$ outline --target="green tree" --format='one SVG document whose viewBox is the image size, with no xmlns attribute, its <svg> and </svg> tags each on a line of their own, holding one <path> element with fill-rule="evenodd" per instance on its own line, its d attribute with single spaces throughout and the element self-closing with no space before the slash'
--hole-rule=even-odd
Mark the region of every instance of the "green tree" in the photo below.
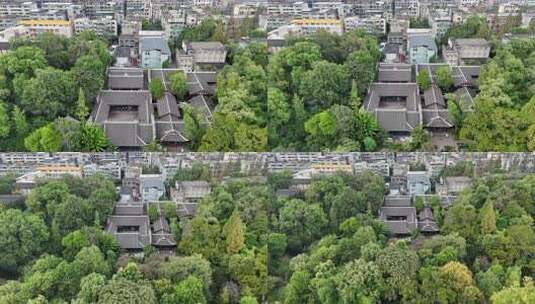
<svg viewBox="0 0 535 304">
<path fill-rule="evenodd" d="M 425 69 L 421 71 L 417 74 L 416 81 L 419 87 L 422 92 L 428 90 L 431 86 L 431 81 L 429 73 L 427 69 Z"/>
<path fill-rule="evenodd" d="M 459 133 L 460 138 L 468 140 L 474 150 L 483 151 L 522 151 L 526 150 L 526 130 L 529 126 L 529 120 L 524 117 L 520 111 L 496 105 L 496 99 L 481 93 L 475 99 L 475 104 L 474 111 L 468 114 Z"/>
<path fill-rule="evenodd" d="M 245 244 L 245 227 L 241 219 L 240 213 L 236 209 L 230 217 L 225 225 L 223 229 L 223 233 L 225 237 L 226 243 L 226 250 L 228 254 L 235 254 L 241 251 Z"/>
<path fill-rule="evenodd" d="M 80 230 L 76 230 L 63 237 L 61 241 L 63 248 L 64 246 L 63 255 L 67 260 L 72 260 L 81 249 L 90 245 L 89 241 L 84 233 Z"/>
<path fill-rule="evenodd" d="M 73 112 L 76 101 L 76 87 L 72 73 L 51 68 L 36 70 L 35 77 L 25 81 L 20 103 L 25 112 L 45 117 L 49 122 L 59 116 L 64 116 Z"/>
<path fill-rule="evenodd" d="M 450 262 L 439 269 L 439 273 L 442 278 L 445 285 L 448 290 L 448 298 L 450 299 L 447 303 L 480 303 L 482 299 L 482 295 L 479 289 L 475 285 L 471 272 L 465 265 L 458 262 Z"/>
<path fill-rule="evenodd" d="M 15 188 L 16 177 L 12 174 L 4 174 L 6 175 L 0 176 L 0 194 L 11 194 Z"/>
<path fill-rule="evenodd" d="M 143 146 L 143 151 L 146 152 L 165 152 L 166 150 L 164 146 L 157 140 L 152 140 L 152 141 L 148 143 Z"/>
<path fill-rule="evenodd" d="M 351 79 L 355 81 L 358 92 L 366 92 L 369 86 L 375 78 L 377 58 L 374 54 L 367 49 L 361 49 L 349 54 L 344 65 L 348 68 Z"/>
<path fill-rule="evenodd" d="M 437 85 L 441 88 L 443 92 L 450 92 L 451 89 L 454 83 L 453 78 L 451 73 L 451 69 L 449 66 L 445 65 L 446 66 L 440 66 L 436 71 L 436 79 Z"/>
<path fill-rule="evenodd" d="M 534 303 L 535 299 L 535 288 L 532 282 L 534 281 L 527 279 L 524 287 L 509 287 L 497 292 L 491 296 L 491 304 L 499 304 L 514 303 L 523 304 Z"/>
<path fill-rule="evenodd" d="M 240 303 L 238 304 L 258 304 L 258 302 L 256 298 L 251 296 L 245 296 L 240 299 Z"/>
<path fill-rule="evenodd" d="M 109 281 L 100 291 L 98 297 L 98 304 L 150 304 L 156 304 L 157 301 L 155 293 L 151 285 L 145 282 L 135 282 L 122 278 L 117 278 Z"/>
<path fill-rule="evenodd" d="M 179 101 L 185 100 L 187 96 L 188 92 L 187 80 L 183 72 L 177 72 L 173 73 L 170 77 L 170 86 L 172 93 L 176 96 Z"/>
<path fill-rule="evenodd" d="M 266 283 L 268 279 L 267 260 L 266 249 L 264 248 L 256 251 L 250 250 L 230 256 L 228 267 L 231 274 L 231 279 L 237 282 L 245 294 L 248 293 L 260 298 L 265 297 L 268 291 L 268 287 Z"/>
<path fill-rule="evenodd" d="M 84 92 L 81 87 L 79 90 L 79 94 L 76 106 L 75 116 L 81 121 L 84 121 L 87 117 L 89 113 L 89 108 L 88 108 Z"/>
<path fill-rule="evenodd" d="M 302 271 L 298 271 L 293 273 L 290 279 L 286 288 L 284 304 L 288 304 L 309 303 L 312 299 L 311 292 L 309 288 L 310 280 L 311 279 L 309 274 Z"/>
<path fill-rule="evenodd" d="M 184 134 L 190 141 L 190 146 L 192 150 L 197 150 L 200 144 L 202 139 L 206 132 L 206 120 L 199 111 L 189 106 L 183 107 L 184 122 L 185 126 L 184 130 Z"/>
<path fill-rule="evenodd" d="M 13 125 L 15 133 L 18 137 L 21 137 L 27 134 L 29 126 L 24 112 L 18 106 L 14 106 L 12 111 L 12 115 Z"/>
<path fill-rule="evenodd" d="M 419 260 L 418 255 L 413 251 L 403 242 L 398 243 L 387 247 L 377 256 L 376 263 L 380 270 L 387 286 L 384 297 L 391 300 L 399 299 L 403 288 L 411 288 L 411 283 L 415 282 L 417 276 L 417 272 L 419 268 Z"/>
<path fill-rule="evenodd" d="M 308 245 L 322 234 L 323 230 L 327 223 L 327 218 L 321 207 L 317 204 L 310 204 L 298 199 L 294 199 L 285 202 L 279 213 L 279 229 L 288 236 L 288 245 L 291 250 L 300 250 Z"/>
<path fill-rule="evenodd" d="M 98 43 L 93 46 L 88 46 L 89 48 L 86 52 L 96 53 L 100 53 L 98 54 L 84 55 L 77 58 L 74 66 L 71 70 L 76 86 L 83 90 L 88 105 L 93 105 L 99 90 L 103 88 L 105 80 L 105 73 L 107 65 L 105 61 L 109 61 L 109 55 L 105 47 L 104 50 L 107 53 L 101 53 L 102 51 L 100 43 Z"/>
<path fill-rule="evenodd" d="M 326 61 L 320 61 L 313 64 L 311 70 L 305 72 L 296 80 L 298 84 L 298 93 L 302 96 L 306 106 L 312 114 L 336 104 L 348 104 L 351 88 L 351 79 L 346 66 L 334 64 Z"/>
<path fill-rule="evenodd" d="M 12 76 L 14 76 L 18 74 L 22 74 L 28 77 L 32 77 L 35 75 L 35 71 L 45 68 L 47 66 L 43 51 L 36 47 L 23 46 L 15 49 L 7 55 L 2 57 L 0 60 L 0 65 L 4 67 L 8 73 Z"/>
<path fill-rule="evenodd" d="M 29 136 L 25 138 L 24 143 L 25 148 L 32 152 L 46 151 L 47 152 L 57 152 L 61 150 L 62 144 L 62 137 L 60 133 L 56 130 L 53 124 L 48 124 L 32 132 Z"/>
<path fill-rule="evenodd" d="M 161 99 L 164 95 L 165 91 L 164 86 L 161 80 L 159 79 L 154 79 L 150 81 L 149 86 L 149 90 L 153 100 L 157 100 Z"/>
<path fill-rule="evenodd" d="M 0 258 L 0 269 L 8 273 L 18 273 L 19 267 L 23 266 L 32 259 L 40 254 L 45 250 L 49 236 L 48 230 L 42 219 L 35 215 L 30 214 L 26 214 L 16 209 L 8 209 L 6 210 L 0 210 L 0 224 L 2 228 L 0 231 L 0 245 L 2 249 L 2 254 Z"/>
<path fill-rule="evenodd" d="M 480 211 L 480 215 L 481 231 L 482 234 L 491 234 L 495 232 L 496 230 L 496 216 L 493 205 L 492 201 L 488 200 L 483 206 Z"/>
<path fill-rule="evenodd" d="M 8 110 L 4 102 L 0 101 L 0 138 L 4 138 L 8 136 L 10 132 L 11 126 L 10 118 L 9 117 Z"/>
<path fill-rule="evenodd" d="M 234 134 L 234 144 L 233 151 L 256 152 L 262 152 L 268 150 L 267 145 L 268 141 L 267 128 L 261 128 L 253 125 L 241 124 L 236 130 Z"/>
<path fill-rule="evenodd" d="M 476 274 L 476 278 L 477 284 L 487 298 L 491 298 L 491 295 L 499 291 L 504 287 L 505 271 L 503 267 L 498 264 L 494 264 L 485 272 L 481 271 Z"/>
<path fill-rule="evenodd" d="M 83 122 L 79 125 L 79 128 L 74 137 L 74 142 L 72 145 L 76 151 L 87 152 L 101 152 L 109 150 L 113 147 L 111 143 L 101 127 L 94 124 L 91 122 L 87 121 Z"/>
<path fill-rule="evenodd" d="M 337 123 L 334 117 L 328 111 L 324 111 L 317 114 L 311 117 L 305 124 L 305 130 L 309 135 L 308 139 L 310 143 L 312 149 L 321 149 L 327 146 L 328 148 L 335 139 L 335 138 Z"/>
<path fill-rule="evenodd" d="M 218 222 L 212 218 L 209 219 L 201 215 L 197 215 L 194 219 L 190 221 L 185 225 L 179 247 L 183 253 L 189 255 L 199 253 L 210 260 L 220 256 L 223 251 L 221 240 L 221 229 Z"/>
<path fill-rule="evenodd" d="M 373 262 L 366 262 L 360 258 L 344 265 L 335 279 L 337 288 L 344 303 L 372 303 L 379 300 L 383 282 L 379 268 Z"/>
<path fill-rule="evenodd" d="M 98 298 L 99 292 L 106 284 L 106 279 L 103 275 L 96 273 L 92 273 L 82 278 L 80 285 L 80 290 L 77 297 L 77 303 L 83 304 L 96 303 L 98 302 Z"/>
<path fill-rule="evenodd" d="M 166 303 L 196 304 L 202 304 L 207 303 L 203 290 L 204 290 L 203 285 L 201 280 L 194 276 L 189 276 L 184 280 L 179 283 L 176 287 L 172 296 L 173 301 Z"/>
<path fill-rule="evenodd" d="M 177 283 L 188 278 L 190 276 L 194 276 L 201 280 L 202 284 L 206 289 L 208 291 L 212 284 L 212 270 L 210 262 L 204 258 L 199 254 L 195 254 L 191 256 L 179 256 L 171 257 L 168 262 L 162 263 L 157 270 L 160 277 L 168 279 L 173 283 Z"/>
<path fill-rule="evenodd" d="M 430 136 L 428 132 L 421 126 L 416 126 L 411 132 L 411 139 L 409 145 L 409 149 L 412 151 L 424 150 L 429 145 L 430 141 Z"/>
</svg>

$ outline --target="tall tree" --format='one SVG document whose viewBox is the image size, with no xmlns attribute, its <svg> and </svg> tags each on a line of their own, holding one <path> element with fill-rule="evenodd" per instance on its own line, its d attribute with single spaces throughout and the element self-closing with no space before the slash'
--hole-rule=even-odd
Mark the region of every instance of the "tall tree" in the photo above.
<svg viewBox="0 0 535 304">
<path fill-rule="evenodd" d="M 183 72 L 177 72 L 173 73 L 170 77 L 170 86 L 172 93 L 176 96 L 179 101 L 183 101 L 187 97 L 188 91 L 187 80 Z"/>
<path fill-rule="evenodd" d="M 448 93 L 451 89 L 454 83 L 450 67 L 446 65 L 442 66 L 440 66 L 436 71 L 436 79 L 437 85 L 444 91 L 442 92 Z"/>
<path fill-rule="evenodd" d="M 492 201 L 488 200 L 483 206 L 480 211 L 480 215 L 481 231 L 482 234 L 491 234 L 495 232 L 496 230 L 496 213 L 495 213 Z"/>
<path fill-rule="evenodd" d="M 0 138 L 6 138 L 9 133 L 11 128 L 11 124 L 8 112 L 8 110 L 5 103 L 1 101 L 0 102 Z"/>
<path fill-rule="evenodd" d="M 223 229 L 223 233 L 225 237 L 226 243 L 226 249 L 228 254 L 235 254 L 241 251 L 245 244 L 245 227 L 241 219 L 240 214 L 236 209 L 230 217 L 225 225 Z"/>
<path fill-rule="evenodd" d="M 164 86 L 161 80 L 159 79 L 154 79 L 150 81 L 149 86 L 149 90 L 152 96 L 153 101 L 155 101 L 161 99 L 164 95 L 165 91 Z"/>
<path fill-rule="evenodd" d="M 75 114 L 77 118 L 81 121 L 84 121 L 87 117 L 89 113 L 89 108 L 88 108 L 84 92 L 82 88 L 80 88 L 79 91 L 78 98 L 76 106 Z"/>
<path fill-rule="evenodd" d="M 101 152 L 109 150 L 113 147 L 111 143 L 101 127 L 96 125 L 91 122 L 83 121 L 80 125 L 73 139 L 74 141 L 72 145 L 76 151 L 89 152 Z"/>
<path fill-rule="evenodd" d="M 427 69 L 425 69 L 421 71 L 417 74 L 416 81 L 421 91 L 425 91 L 429 89 L 431 86 L 431 82 L 429 73 Z"/>
</svg>

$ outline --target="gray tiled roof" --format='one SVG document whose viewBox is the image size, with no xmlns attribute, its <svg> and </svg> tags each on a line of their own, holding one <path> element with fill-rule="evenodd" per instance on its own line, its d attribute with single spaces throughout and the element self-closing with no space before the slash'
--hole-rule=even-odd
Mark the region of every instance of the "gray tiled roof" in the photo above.
<svg viewBox="0 0 535 304">
<path fill-rule="evenodd" d="M 419 116 L 418 112 L 409 113 L 406 109 L 377 109 L 375 112 L 375 116 L 382 128 L 389 132 L 409 132 L 415 127 L 419 125 Z"/>
<path fill-rule="evenodd" d="M 381 63 L 378 68 L 378 82 L 411 82 L 412 78 L 412 69 L 411 65 L 407 64 L 389 64 Z"/>
<path fill-rule="evenodd" d="M 473 86 L 476 87 L 478 86 L 478 80 L 480 72 L 480 67 L 478 66 L 461 66 L 457 68 L 463 73 L 463 74 L 468 83 Z"/>
<path fill-rule="evenodd" d="M 170 55 L 171 55 L 171 51 L 167 43 L 163 38 L 159 37 L 144 37 L 140 39 L 140 53 L 143 52 L 150 50 L 158 50 L 165 54 Z"/>
<path fill-rule="evenodd" d="M 159 100 L 158 101 L 156 105 L 157 109 L 157 118 L 161 118 L 168 115 L 173 116 L 177 118 L 180 118 L 180 114 L 178 109 L 178 105 L 176 99 L 173 94 L 169 93 L 170 92 L 165 92 L 163 97 Z"/>
<path fill-rule="evenodd" d="M 171 231 L 168 223 L 166 218 L 162 216 L 160 216 L 155 222 L 152 226 L 152 231 L 155 233 L 165 233 L 169 234 Z"/>
<path fill-rule="evenodd" d="M 150 244 L 150 238 L 149 221 L 148 216 L 144 215 L 140 216 L 120 216 L 114 215 L 108 217 L 108 223 L 106 231 L 115 236 L 119 244 L 122 249 L 141 249 Z M 122 227 L 136 227 L 135 231 L 122 232 L 118 230 Z"/>
<path fill-rule="evenodd" d="M 461 102 L 467 105 L 469 109 L 472 109 L 474 104 L 474 98 L 476 94 L 475 90 L 467 88 L 468 87 L 463 87 L 458 89 L 454 92 L 456 96 L 457 103 Z"/>
<path fill-rule="evenodd" d="M 155 188 L 161 190 L 165 190 L 164 182 L 162 176 L 158 174 L 143 174 L 141 175 L 140 176 L 140 187 L 141 189 L 150 188 Z"/>
<path fill-rule="evenodd" d="M 430 181 L 426 171 L 409 171 L 407 174 L 407 182 L 410 183 L 415 183 L 419 182 L 430 183 Z"/>
<path fill-rule="evenodd" d="M 490 46 L 490 43 L 486 40 L 482 38 L 457 38 L 453 40 L 455 44 L 461 46 Z"/>
<path fill-rule="evenodd" d="M 449 128 L 453 127 L 453 123 L 451 122 L 449 117 L 449 113 L 447 109 L 438 109 L 432 110 L 426 109 L 422 111 L 423 123 L 426 127 L 433 128 Z"/>
<path fill-rule="evenodd" d="M 412 205 L 411 202 L 411 197 L 409 196 L 396 195 L 396 196 L 389 195 L 384 197 L 384 206 L 387 207 L 409 207 Z"/>
<path fill-rule="evenodd" d="M 222 43 L 218 42 L 189 42 L 187 45 L 188 49 L 197 50 L 201 50 L 199 49 L 206 50 L 226 51 L 225 47 Z"/>
<path fill-rule="evenodd" d="M 437 223 L 435 222 L 432 209 L 427 205 L 426 205 L 419 214 L 419 218 L 418 227 L 420 231 L 425 232 L 439 232 L 440 230 Z"/>
<path fill-rule="evenodd" d="M 403 216 L 407 217 L 407 221 L 415 221 L 416 219 L 416 209 L 413 207 L 382 207 L 380 211 L 381 216 L 379 217 L 384 218 L 392 216 L 398 217 L 399 216 Z"/>
<path fill-rule="evenodd" d="M 172 122 L 162 121 L 160 120 L 156 122 L 157 136 L 161 142 L 167 142 L 182 143 L 190 141 L 184 134 L 184 122 L 175 118 L 169 117 L 172 118 Z"/>
<path fill-rule="evenodd" d="M 108 71 L 108 88 L 114 90 L 124 90 L 128 89 L 133 90 L 139 90 L 143 89 L 144 81 L 143 70 L 135 68 L 110 68 Z"/>
<path fill-rule="evenodd" d="M 197 95 L 199 96 L 195 96 L 187 101 L 187 104 L 200 111 L 205 117 L 208 121 L 211 121 L 213 113 L 213 107 L 208 99 L 206 98 L 202 95 Z"/>
<path fill-rule="evenodd" d="M 103 126 L 106 134 L 110 140 L 115 146 L 124 147 L 136 147 L 141 146 L 149 142 L 153 139 L 154 124 L 153 119 L 153 109 L 149 92 L 145 91 L 101 91 L 97 98 L 97 108 L 92 119 L 96 123 Z M 113 107 L 135 107 L 136 110 L 123 110 L 111 111 Z"/>
<path fill-rule="evenodd" d="M 379 107 L 379 103 L 382 97 L 397 96 L 401 96 L 406 97 L 406 109 L 412 111 L 418 110 L 419 94 L 419 90 L 417 84 L 413 83 L 373 83 L 370 88 L 370 92 L 367 97 L 365 101 L 365 108 L 371 111 Z"/>
<path fill-rule="evenodd" d="M 393 234 L 398 235 L 404 235 L 411 234 L 412 230 L 417 229 L 417 224 L 416 209 L 413 207 L 382 207 L 380 211 L 379 217 L 386 225 Z M 404 217 L 404 220 L 393 220 L 387 219 L 390 217 Z"/>
<path fill-rule="evenodd" d="M 95 122 L 101 123 L 114 120 L 114 118 L 110 116 L 110 106 L 137 106 L 137 112 L 135 117 L 131 119 L 127 119 L 126 121 L 135 121 L 142 123 L 151 123 L 153 111 L 151 104 L 151 99 L 149 91 L 116 91 L 104 90 L 99 93 L 97 100 L 98 106 L 95 115 Z M 125 121 L 122 119 L 118 121 Z"/>
<path fill-rule="evenodd" d="M 424 104 L 424 108 L 427 108 L 433 105 L 436 105 L 441 108 L 445 108 L 446 107 L 446 103 L 443 95 L 442 92 L 438 86 L 433 84 L 429 89 L 424 92 L 423 97 Z"/>
<path fill-rule="evenodd" d="M 437 52 L 437 46 L 432 36 L 428 35 L 410 35 L 408 38 L 408 44 L 410 48 L 419 47 L 425 47 L 436 52 Z"/>
</svg>

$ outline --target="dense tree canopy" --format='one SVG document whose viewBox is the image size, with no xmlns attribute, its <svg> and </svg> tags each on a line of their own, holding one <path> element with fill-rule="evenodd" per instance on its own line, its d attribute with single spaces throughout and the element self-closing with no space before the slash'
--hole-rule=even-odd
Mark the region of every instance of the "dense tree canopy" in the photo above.
<svg viewBox="0 0 535 304">
<path fill-rule="evenodd" d="M 82 119 L 86 119 L 90 109 L 94 104 L 98 91 L 103 87 L 105 72 L 112 59 L 107 48 L 107 43 L 90 32 L 84 32 L 72 38 L 67 38 L 48 33 L 41 34 L 33 39 L 18 38 L 11 41 L 11 51 L 0 58 L 0 120 L 4 129 L 14 131 L 12 136 L 6 137 L 0 128 L 0 149 L 4 151 L 44 151 L 79 150 L 84 146 L 86 151 L 99 151 L 75 142 L 77 138 L 71 138 L 71 143 L 64 145 L 57 145 L 61 132 L 55 132 L 49 125 L 65 117 Z M 4 119 L 5 113 L 11 113 L 11 119 Z M 85 108 L 81 107 L 81 95 Z"/>
<path fill-rule="evenodd" d="M 290 41 L 289 46 L 271 56 L 267 67 L 268 81 L 267 116 L 271 118 L 269 126 L 269 145 L 272 150 L 290 150 L 373 151 L 382 145 L 382 132 L 374 118 L 359 111 L 360 101 L 370 84 L 375 78 L 376 64 L 380 57 L 377 40 L 358 31 L 348 32 L 340 36 L 319 30 L 316 34 L 306 39 L 297 39 Z"/>
<path fill-rule="evenodd" d="M 230 178 L 223 183 L 214 183 L 211 193 L 201 200 L 194 218 L 179 218 L 163 204 L 163 214 L 170 222 L 172 233 L 178 244 L 176 255 L 163 256 L 146 247 L 143 255 L 123 255 L 114 237 L 102 230 L 117 198 L 113 182 L 100 176 L 43 181 L 30 193 L 22 207 L 3 207 L 0 211 L 0 222 L 4 228 L 0 234 L 2 279 L 8 280 L 0 288 L 0 303 L 15 304 L 39 301 L 85 303 L 257 303 L 262 301 L 288 303 L 428 303 L 507 303 L 512 299 L 519 303 L 532 303 L 535 243 L 534 215 L 535 179 L 533 175 L 517 176 L 490 173 L 480 177 L 448 207 L 432 199 L 430 204 L 440 229 L 437 235 L 414 235 L 396 240 L 377 217 L 386 192 L 384 178 L 367 171 L 352 176 L 341 172 L 326 176 L 315 176 L 307 189 L 290 197 L 278 196 L 276 191 L 290 187 L 287 172 L 269 176 L 267 182 L 238 177 Z M 202 166 L 196 165 L 191 169 L 177 173 L 173 180 L 216 180 Z M 442 174 L 446 177 L 470 172 L 464 164 Z"/>
<path fill-rule="evenodd" d="M 533 221 L 534 210 L 531 186 L 534 181 L 533 176 L 509 179 L 500 175 L 492 175 L 479 179 L 447 209 L 433 209 L 442 231 L 439 235 L 410 237 L 405 240 L 387 242 L 389 232 L 375 219 L 384 192 L 382 179 L 369 174 L 352 177 L 336 174 L 331 177 L 318 178 L 305 192 L 304 199 L 280 199 L 273 212 L 272 224 L 277 233 L 270 235 L 270 274 L 276 277 L 275 290 L 270 294 L 271 300 L 286 303 L 429 303 L 506 303 L 512 299 L 520 303 L 529 303 L 533 294 L 533 263 L 529 258 L 535 248 Z M 280 188 L 279 178 L 273 178 L 273 187 Z M 327 224 L 323 224 L 321 217 L 328 218 Z M 444 220 L 439 220 L 442 213 L 446 216 Z M 316 226 L 310 225 L 315 220 Z"/>
</svg>

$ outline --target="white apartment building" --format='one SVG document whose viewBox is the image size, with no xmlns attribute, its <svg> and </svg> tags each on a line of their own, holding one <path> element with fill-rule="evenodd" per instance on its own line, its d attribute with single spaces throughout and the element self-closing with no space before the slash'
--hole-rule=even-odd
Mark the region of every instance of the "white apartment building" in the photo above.
<svg viewBox="0 0 535 304">
<path fill-rule="evenodd" d="M 479 5 L 480 5 L 481 0 L 457 0 L 457 5 L 460 7 L 468 8 L 475 7 Z"/>
<path fill-rule="evenodd" d="M 361 29 L 370 34 L 386 34 L 386 20 L 380 15 L 375 15 L 367 17 L 361 17 L 357 16 L 347 17 L 343 19 L 344 23 L 344 29 L 346 32 L 355 29 Z"/>
<path fill-rule="evenodd" d="M 179 36 L 182 31 L 187 23 L 187 14 L 185 9 L 179 9 L 177 10 L 171 10 L 163 13 L 161 20 L 162 27 L 164 31 L 164 38 L 168 40 Z"/>
<path fill-rule="evenodd" d="M 270 3 L 267 7 L 267 16 L 282 15 L 287 15 L 297 17 L 302 16 L 304 12 L 308 10 L 308 6 L 306 2 L 296 2 L 292 3 Z"/>
<path fill-rule="evenodd" d="M 430 25 L 432 29 L 434 37 L 437 38 L 443 37 L 452 25 L 452 12 L 448 9 L 437 9 L 431 13 L 429 20 Z"/>
<path fill-rule="evenodd" d="M 420 13 L 420 4 L 418 0 L 396 0 L 394 3 L 394 14 L 397 15 L 403 15 L 411 17 L 418 17 Z"/>
<path fill-rule="evenodd" d="M 91 30 L 101 36 L 116 36 L 118 33 L 117 22 L 114 18 L 110 16 L 105 17 L 92 19 L 88 18 L 78 18 L 74 20 L 74 33 L 78 34 L 86 30 Z"/>
<path fill-rule="evenodd" d="M 254 18 L 259 8 L 255 5 L 247 4 L 238 4 L 233 7 L 233 11 L 232 16 L 235 18 Z"/>
<path fill-rule="evenodd" d="M 9 16 L 26 17 L 30 16 L 31 11 L 33 10 L 37 10 L 38 9 L 37 4 L 35 1 L 27 1 L 29 2 L 17 3 L 0 3 L 0 16 Z"/>
<path fill-rule="evenodd" d="M 193 0 L 193 5 L 195 6 L 206 7 L 210 7 L 214 6 L 214 0 Z"/>
</svg>

